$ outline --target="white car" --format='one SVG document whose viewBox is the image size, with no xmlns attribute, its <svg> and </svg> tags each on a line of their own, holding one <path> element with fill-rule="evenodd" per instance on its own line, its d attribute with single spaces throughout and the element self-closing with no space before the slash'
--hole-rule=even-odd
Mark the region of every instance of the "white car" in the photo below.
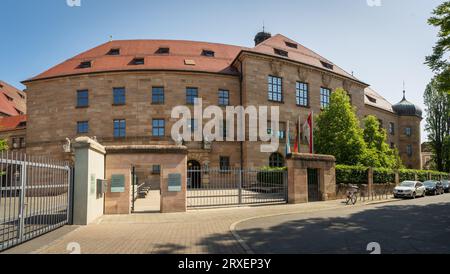
<svg viewBox="0 0 450 274">
<path fill-rule="evenodd" d="M 421 182 L 413 181 L 404 181 L 399 186 L 394 189 L 394 197 L 397 198 L 411 198 L 415 199 L 417 197 L 425 197 L 426 195 L 426 188 Z"/>
</svg>

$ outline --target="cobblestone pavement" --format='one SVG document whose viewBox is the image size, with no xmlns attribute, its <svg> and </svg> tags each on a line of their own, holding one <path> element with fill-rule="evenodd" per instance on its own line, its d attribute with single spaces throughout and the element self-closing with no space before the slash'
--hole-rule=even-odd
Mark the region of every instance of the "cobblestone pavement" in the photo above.
<svg viewBox="0 0 450 274">
<path fill-rule="evenodd" d="M 39 238 L 23 245 L 9 250 L 4 253 L 11 253 L 66 254 L 68 243 L 79 243 L 82 254 L 205 254 L 209 253 L 220 254 L 243 254 L 245 250 L 232 234 L 230 227 L 238 221 L 260 217 L 284 214 L 316 212 L 326 210 L 331 211 L 345 207 L 342 200 L 294 205 L 281 205 L 219 209 L 211 209 L 190 211 L 186 213 L 164 214 L 143 214 L 104 216 L 98 219 L 95 224 L 74 228 L 63 235 L 57 231 L 50 233 L 45 241 Z M 364 207 L 367 205 L 362 203 L 354 207 Z M 52 233 L 56 235 L 52 239 Z"/>
</svg>

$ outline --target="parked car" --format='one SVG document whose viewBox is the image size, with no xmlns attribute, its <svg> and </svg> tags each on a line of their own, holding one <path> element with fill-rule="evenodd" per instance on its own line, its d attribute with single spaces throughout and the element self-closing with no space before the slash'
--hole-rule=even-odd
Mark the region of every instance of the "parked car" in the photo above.
<svg viewBox="0 0 450 274">
<path fill-rule="evenodd" d="M 398 186 L 394 189 L 394 197 L 397 198 L 411 198 L 415 199 L 417 197 L 425 197 L 426 193 L 426 189 L 424 185 L 420 182 L 414 181 L 404 181 Z"/>
<path fill-rule="evenodd" d="M 446 180 L 442 181 L 442 183 L 444 188 L 444 192 L 446 193 L 450 193 L 450 181 Z"/>
<path fill-rule="evenodd" d="M 439 195 L 444 194 L 444 189 L 443 184 L 439 181 L 429 180 L 431 181 L 426 181 L 422 184 L 426 187 L 426 195 Z"/>
</svg>

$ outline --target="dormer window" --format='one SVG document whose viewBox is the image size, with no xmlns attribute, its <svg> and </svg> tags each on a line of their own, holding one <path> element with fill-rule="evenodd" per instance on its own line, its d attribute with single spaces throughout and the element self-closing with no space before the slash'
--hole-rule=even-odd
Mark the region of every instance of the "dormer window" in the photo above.
<svg viewBox="0 0 450 274">
<path fill-rule="evenodd" d="M 145 63 L 145 59 L 143 58 L 135 58 L 133 59 L 131 64 L 134 65 L 144 65 Z"/>
<path fill-rule="evenodd" d="M 23 99 L 25 99 L 25 96 L 23 94 L 19 93 L 17 94 Z"/>
<path fill-rule="evenodd" d="M 322 61 L 321 62 L 322 66 L 328 69 L 333 70 L 334 66 L 332 64 Z"/>
<path fill-rule="evenodd" d="M 108 53 L 107 55 L 120 55 L 120 49 L 118 48 L 112 48 Z"/>
<path fill-rule="evenodd" d="M 190 59 L 185 59 L 184 61 L 185 65 L 195 66 L 196 64 L 196 62 L 194 60 Z"/>
<path fill-rule="evenodd" d="M 287 47 L 294 48 L 294 49 L 298 49 L 298 45 L 295 43 L 290 42 L 286 41 L 285 43 Z"/>
<path fill-rule="evenodd" d="M 4 94 L 8 101 L 13 101 L 14 99 L 6 94 Z"/>
<path fill-rule="evenodd" d="M 369 101 L 373 103 L 377 103 L 377 100 L 374 98 L 370 96 L 366 95 L 366 96 Z"/>
<path fill-rule="evenodd" d="M 215 57 L 215 52 L 210 50 L 203 50 L 202 52 L 202 56 L 211 57 Z"/>
<path fill-rule="evenodd" d="M 27 125 L 27 123 L 25 122 L 21 122 L 18 124 L 18 128 L 25 128 Z"/>
<path fill-rule="evenodd" d="M 83 62 L 82 61 L 78 67 L 78 68 L 82 69 L 87 68 L 91 68 L 92 66 L 92 62 L 90 61 L 84 61 Z"/>
<path fill-rule="evenodd" d="M 18 109 L 17 108 L 13 108 L 20 114 L 18 115 L 24 115 L 24 113 Z"/>
<path fill-rule="evenodd" d="M 170 48 L 166 47 L 162 47 L 160 48 L 154 53 L 159 54 L 169 54 L 170 52 Z"/>
<path fill-rule="evenodd" d="M 275 47 L 274 52 L 276 54 L 284 57 L 288 57 L 288 52 L 280 49 L 276 49 Z"/>
</svg>

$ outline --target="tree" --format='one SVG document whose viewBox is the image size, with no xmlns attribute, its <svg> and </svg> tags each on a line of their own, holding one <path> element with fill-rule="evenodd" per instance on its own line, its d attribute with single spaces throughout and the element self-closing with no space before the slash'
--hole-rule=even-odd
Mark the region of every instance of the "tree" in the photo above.
<svg viewBox="0 0 450 274">
<path fill-rule="evenodd" d="M 372 167 L 382 167 L 386 168 L 397 169 L 401 168 L 402 164 L 398 152 L 394 149 L 390 148 L 387 142 L 387 133 L 385 129 L 381 127 L 378 119 L 374 116 L 370 115 L 364 119 L 364 129 L 363 133 L 367 148 L 366 158 L 364 160 L 365 164 Z"/>
<path fill-rule="evenodd" d="M 358 119 L 355 113 L 355 109 L 351 105 L 349 97 L 343 89 L 338 89 L 331 94 L 330 105 L 317 117 L 315 133 L 315 144 L 316 152 L 322 154 L 327 154 L 335 156 L 338 164 L 353 165 L 361 165 L 365 159 L 366 147 L 363 137 L 363 132 Z"/>
<path fill-rule="evenodd" d="M 436 79 L 441 89 L 445 90 L 446 92 L 450 92 L 450 63 L 447 56 L 450 52 L 450 1 L 446 1 L 438 6 L 433 12 L 433 16 L 427 21 L 431 25 L 439 28 L 438 38 L 439 38 L 433 50 L 432 55 L 426 57 L 426 62 L 429 66 L 436 74 Z"/>
<path fill-rule="evenodd" d="M 0 152 L 8 150 L 9 148 L 7 140 L 3 139 L 1 140 L 0 141 Z"/>
<path fill-rule="evenodd" d="M 450 166 L 445 166 L 445 162 L 449 160 L 445 158 L 444 151 L 444 142 L 446 138 L 450 133 L 450 123 L 449 118 L 450 112 L 449 103 L 449 94 L 442 90 L 436 79 L 433 79 L 427 86 L 424 95 L 424 99 L 427 109 L 426 126 L 426 130 L 428 133 L 428 137 L 435 158 L 434 160 L 436 167 L 439 171 L 450 171 Z"/>
</svg>

